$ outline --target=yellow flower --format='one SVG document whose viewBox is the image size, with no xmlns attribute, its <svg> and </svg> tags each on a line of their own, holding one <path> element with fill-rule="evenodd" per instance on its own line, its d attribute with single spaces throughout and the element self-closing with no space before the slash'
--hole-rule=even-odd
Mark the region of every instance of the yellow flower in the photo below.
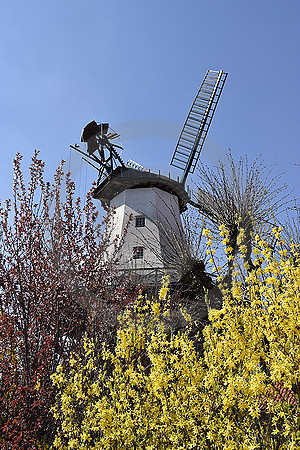
<svg viewBox="0 0 300 450">
<path fill-rule="evenodd" d="M 89 350 L 95 346 L 87 339 L 85 345 L 85 355 L 73 357 L 78 362 L 66 370 L 60 365 L 52 378 L 57 396 L 52 412 L 61 425 L 54 442 L 54 448 L 146 448 L 204 449 L 209 447 L 223 449 L 292 448 L 299 438 L 299 425 L 295 419 L 299 416 L 298 396 L 293 402 L 293 387 L 299 383 L 300 309 L 299 296 L 300 266 L 294 259 L 276 258 L 269 250 L 268 243 L 261 240 L 265 255 L 256 260 L 262 266 L 252 271 L 241 281 L 235 266 L 230 287 L 222 290 L 222 309 L 212 309 L 208 292 L 209 322 L 202 331 L 203 347 L 198 351 L 199 341 L 195 339 L 193 322 L 185 311 L 168 307 L 168 303 L 154 300 L 140 302 L 122 312 L 116 342 L 109 351 L 104 345 L 100 356 Z M 168 296 L 169 280 L 164 277 L 160 293 L 161 298 Z M 279 392 L 289 392 L 279 401 L 274 401 Z M 181 326 L 180 332 L 174 332 L 178 322 Z M 268 415 L 268 420 L 263 420 L 262 413 Z"/>
<path fill-rule="evenodd" d="M 202 231 L 202 235 L 208 237 L 211 233 L 209 229 L 204 228 Z"/>
<path fill-rule="evenodd" d="M 166 300 L 168 293 L 169 289 L 170 277 L 171 276 L 165 275 L 162 280 L 162 286 L 159 292 L 159 299 L 162 300 Z"/>
</svg>

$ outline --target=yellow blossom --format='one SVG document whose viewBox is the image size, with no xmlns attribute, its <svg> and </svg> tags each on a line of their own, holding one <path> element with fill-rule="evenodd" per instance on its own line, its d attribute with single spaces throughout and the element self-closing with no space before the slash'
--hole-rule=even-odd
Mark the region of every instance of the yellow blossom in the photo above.
<svg viewBox="0 0 300 450">
<path fill-rule="evenodd" d="M 299 254 L 287 257 L 283 252 L 274 256 L 267 242 L 257 238 L 257 247 L 261 247 L 262 255 L 254 260 L 255 269 L 249 272 L 245 280 L 239 278 L 239 270 L 233 270 L 232 284 L 222 291 L 222 301 L 217 310 L 209 307 L 209 323 L 204 327 L 202 336 L 194 334 L 196 325 L 186 312 L 170 308 L 169 302 L 162 302 L 169 294 L 169 279 L 164 277 L 158 300 L 141 300 L 120 315 L 116 343 L 113 348 L 104 347 L 98 355 L 93 341 L 85 339 L 85 355 L 73 355 L 73 362 L 66 371 L 61 364 L 52 378 L 58 396 L 52 413 L 61 425 L 54 442 L 54 448 L 103 449 L 114 448 L 128 450 L 133 449 L 221 449 L 230 450 L 272 448 L 286 450 L 299 447 L 299 418 L 300 347 L 300 273 Z M 228 247 L 228 259 L 233 258 L 233 250 Z M 186 323 L 179 332 L 177 323 Z M 198 347 L 203 340 L 203 347 L 199 353 Z M 208 305 L 210 300 L 208 291 L 207 297 Z"/>
<path fill-rule="evenodd" d="M 211 233 L 209 229 L 204 228 L 202 231 L 202 235 L 208 237 Z"/>
</svg>

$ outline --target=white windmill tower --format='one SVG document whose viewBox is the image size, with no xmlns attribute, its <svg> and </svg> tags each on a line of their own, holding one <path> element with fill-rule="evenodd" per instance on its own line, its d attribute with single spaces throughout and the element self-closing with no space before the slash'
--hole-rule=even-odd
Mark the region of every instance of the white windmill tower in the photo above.
<svg viewBox="0 0 300 450">
<path fill-rule="evenodd" d="M 111 142 L 120 135 L 110 131 L 108 124 L 98 124 L 94 121 L 90 122 L 83 130 L 81 141 L 86 143 L 86 152 L 82 151 L 78 145 L 70 146 L 84 155 L 84 159 L 99 170 L 98 182 L 94 194 L 94 198 L 99 199 L 105 209 L 115 207 L 114 223 L 111 235 L 112 245 L 115 238 L 122 235 L 124 229 L 128 226 L 125 240 L 121 250 L 120 265 L 123 270 L 129 270 L 139 275 L 147 276 L 149 282 L 156 281 L 165 270 L 176 273 L 177 257 L 176 248 L 182 248 L 183 233 L 181 223 L 180 215 L 191 201 L 190 197 L 185 188 L 185 184 L 188 174 L 194 172 L 211 122 L 227 76 L 226 72 L 208 70 L 192 105 L 182 130 L 170 164 L 175 167 L 183 170 L 183 176 L 178 180 L 148 171 L 138 164 L 130 160 L 125 165 L 119 154 L 121 147 Z"/>
</svg>

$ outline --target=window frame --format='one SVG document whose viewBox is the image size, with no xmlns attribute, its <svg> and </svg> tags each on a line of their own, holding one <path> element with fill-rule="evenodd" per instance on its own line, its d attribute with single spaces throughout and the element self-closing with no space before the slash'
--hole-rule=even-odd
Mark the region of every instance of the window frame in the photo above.
<svg viewBox="0 0 300 450">
<path fill-rule="evenodd" d="M 135 246 L 137 247 L 133 247 L 133 259 L 137 260 L 138 259 L 143 259 L 144 257 L 144 247 L 140 246 Z"/>
<path fill-rule="evenodd" d="M 136 228 L 140 228 L 145 227 L 145 219 L 146 219 L 144 215 L 138 215 L 140 216 L 135 216 L 135 226 Z M 143 224 L 138 224 L 140 220 L 141 220 Z"/>
</svg>

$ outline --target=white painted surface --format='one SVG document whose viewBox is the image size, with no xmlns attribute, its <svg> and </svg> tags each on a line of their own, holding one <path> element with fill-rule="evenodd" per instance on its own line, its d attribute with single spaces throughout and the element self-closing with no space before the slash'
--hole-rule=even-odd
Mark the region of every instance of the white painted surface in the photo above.
<svg viewBox="0 0 300 450">
<path fill-rule="evenodd" d="M 110 206 L 115 206 L 114 222 L 111 237 L 112 241 L 116 238 L 123 236 L 124 230 L 128 224 L 128 231 L 125 237 L 123 245 L 120 252 L 121 256 L 120 262 L 122 268 L 137 269 L 163 268 L 168 270 L 170 266 L 170 260 L 176 259 L 174 240 L 182 239 L 181 222 L 178 201 L 177 197 L 158 188 L 137 188 L 133 189 L 128 189 L 119 194 L 112 200 Z M 133 249 L 140 246 L 144 248 L 144 254 L 143 259 L 133 259 Z M 145 216 L 145 227 L 135 227 L 135 216 Z"/>
</svg>

